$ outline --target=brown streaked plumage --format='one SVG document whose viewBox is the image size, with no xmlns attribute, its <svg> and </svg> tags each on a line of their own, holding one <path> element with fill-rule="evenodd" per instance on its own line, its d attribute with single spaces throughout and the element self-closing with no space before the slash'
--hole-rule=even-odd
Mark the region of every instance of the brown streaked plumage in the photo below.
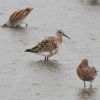
<svg viewBox="0 0 100 100">
<path fill-rule="evenodd" d="M 8 28 L 20 26 L 23 22 L 24 24 L 24 20 L 32 10 L 34 8 L 27 8 L 19 10 L 18 10 L 12 13 L 10 17 L 9 16 L 9 20 L 1 27 L 10 27 Z M 26 25 L 27 27 L 27 24 Z"/>
<path fill-rule="evenodd" d="M 89 60 L 85 58 L 85 59 L 82 60 L 82 61 L 77 68 L 77 75 L 78 75 L 80 79 L 84 81 L 84 89 L 86 86 L 85 81 L 89 81 L 90 83 L 90 88 L 92 88 L 92 82 L 95 78 L 97 74 L 97 72 L 95 68 L 96 67 L 89 66 L 88 61 Z"/>
<path fill-rule="evenodd" d="M 29 52 L 44 56 L 45 56 L 45 60 L 49 60 L 47 59 L 52 56 L 58 52 L 58 49 L 60 45 L 61 44 L 63 39 L 62 40 L 62 36 L 65 36 L 69 39 L 71 39 L 66 35 L 65 35 L 63 31 L 62 30 L 58 30 L 56 33 L 56 36 L 51 36 L 43 40 L 34 47 L 30 49 L 26 49 L 25 52 Z"/>
</svg>

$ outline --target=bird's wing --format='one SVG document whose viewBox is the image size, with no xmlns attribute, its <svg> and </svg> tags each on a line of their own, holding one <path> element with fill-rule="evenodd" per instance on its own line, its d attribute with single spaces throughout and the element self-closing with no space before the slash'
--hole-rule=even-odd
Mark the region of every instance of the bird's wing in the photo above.
<svg viewBox="0 0 100 100">
<path fill-rule="evenodd" d="M 48 38 L 43 40 L 34 47 L 31 49 L 31 52 L 37 53 L 46 52 L 51 52 L 58 47 L 57 46 L 57 45 L 55 41 L 55 37 L 51 36 L 52 37 L 48 37 Z"/>
<path fill-rule="evenodd" d="M 11 14 L 11 17 L 10 15 L 9 21 L 18 21 L 25 18 L 27 15 L 26 11 L 23 9 L 19 10 L 18 10 Z"/>
<path fill-rule="evenodd" d="M 96 75 L 96 71 L 94 67 L 92 67 L 88 66 L 88 67 L 82 69 L 83 75 L 85 79 L 90 80 L 94 79 Z"/>
</svg>

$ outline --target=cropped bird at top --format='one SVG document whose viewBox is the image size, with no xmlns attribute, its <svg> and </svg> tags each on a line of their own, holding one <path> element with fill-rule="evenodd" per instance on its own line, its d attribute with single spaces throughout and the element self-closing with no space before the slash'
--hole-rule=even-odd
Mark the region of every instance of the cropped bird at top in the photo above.
<svg viewBox="0 0 100 100">
<path fill-rule="evenodd" d="M 26 49 L 25 52 L 29 52 L 44 56 L 45 56 L 45 60 L 46 60 L 50 59 L 48 58 L 54 55 L 58 52 L 58 49 L 63 40 L 62 36 L 64 36 L 68 38 L 69 40 L 70 38 L 66 35 L 64 34 L 63 30 L 59 30 L 56 32 L 56 36 L 50 36 L 40 42 L 34 47 L 30 49 Z"/>
<path fill-rule="evenodd" d="M 96 2 L 98 0 L 87 0 L 90 2 Z"/>
<path fill-rule="evenodd" d="M 90 88 L 92 88 L 92 82 L 95 78 L 97 74 L 97 72 L 95 68 L 96 67 L 89 66 L 88 61 L 89 60 L 85 58 L 85 59 L 82 60 L 82 61 L 77 68 L 77 75 L 78 75 L 80 79 L 84 81 L 84 89 L 86 86 L 85 81 L 89 81 L 90 83 Z"/>
<path fill-rule="evenodd" d="M 29 13 L 34 9 L 32 8 L 26 8 L 24 9 L 18 10 L 12 13 L 11 16 L 10 16 L 8 21 L 3 25 L 1 26 L 3 27 L 7 27 L 11 28 L 19 26 L 23 23 L 24 23 L 25 18 L 27 17 Z M 26 25 L 27 27 L 27 24 Z"/>
</svg>

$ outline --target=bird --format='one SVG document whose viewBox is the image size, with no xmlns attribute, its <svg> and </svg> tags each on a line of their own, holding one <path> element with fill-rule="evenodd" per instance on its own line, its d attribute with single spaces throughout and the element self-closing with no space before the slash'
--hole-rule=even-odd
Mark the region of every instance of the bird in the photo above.
<svg viewBox="0 0 100 100">
<path fill-rule="evenodd" d="M 78 77 L 84 82 L 84 89 L 86 86 L 86 82 L 85 84 L 86 80 L 88 82 L 90 82 L 90 88 L 92 88 L 92 83 L 95 78 L 96 78 L 97 72 L 95 67 L 91 66 L 89 66 L 88 59 L 86 58 L 84 58 L 81 62 L 77 68 L 77 73 Z"/>
<path fill-rule="evenodd" d="M 71 38 L 69 37 L 68 36 L 64 34 L 63 30 L 57 30 L 56 35 L 54 36 L 48 36 L 48 37 L 44 39 L 35 46 L 34 47 L 30 49 L 26 49 L 25 52 L 29 52 L 44 56 L 45 56 L 45 60 L 49 60 L 49 56 L 50 57 L 54 55 L 58 52 L 59 47 L 61 44 L 63 40 L 62 36 L 64 36 L 68 38 L 69 39 Z"/>
<path fill-rule="evenodd" d="M 27 17 L 29 13 L 34 9 L 32 8 L 29 7 L 19 10 L 13 12 L 9 18 L 9 19 L 6 23 L 1 26 L 3 27 L 14 28 L 19 26 L 23 23 L 24 23 L 25 18 Z M 26 25 L 27 27 L 27 24 Z"/>
</svg>

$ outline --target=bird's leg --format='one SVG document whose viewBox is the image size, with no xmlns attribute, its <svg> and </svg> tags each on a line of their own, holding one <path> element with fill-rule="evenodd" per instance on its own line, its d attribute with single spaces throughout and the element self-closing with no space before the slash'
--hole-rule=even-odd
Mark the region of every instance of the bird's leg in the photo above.
<svg viewBox="0 0 100 100">
<path fill-rule="evenodd" d="M 49 57 L 45 57 L 45 61 L 49 60 Z"/>
<path fill-rule="evenodd" d="M 90 89 L 92 89 L 92 80 L 90 83 Z"/>
<path fill-rule="evenodd" d="M 46 57 L 46 60 L 49 60 L 49 57 Z"/>
<path fill-rule="evenodd" d="M 45 56 L 45 62 L 46 60 L 47 56 L 46 58 Z"/>
<path fill-rule="evenodd" d="M 84 90 L 86 88 L 86 84 L 84 80 Z"/>
<path fill-rule="evenodd" d="M 28 24 L 24 22 L 24 23 L 26 26 L 27 28 Z"/>
<path fill-rule="evenodd" d="M 27 22 L 26 24 L 25 22 L 27 28 L 28 25 Z"/>
</svg>

